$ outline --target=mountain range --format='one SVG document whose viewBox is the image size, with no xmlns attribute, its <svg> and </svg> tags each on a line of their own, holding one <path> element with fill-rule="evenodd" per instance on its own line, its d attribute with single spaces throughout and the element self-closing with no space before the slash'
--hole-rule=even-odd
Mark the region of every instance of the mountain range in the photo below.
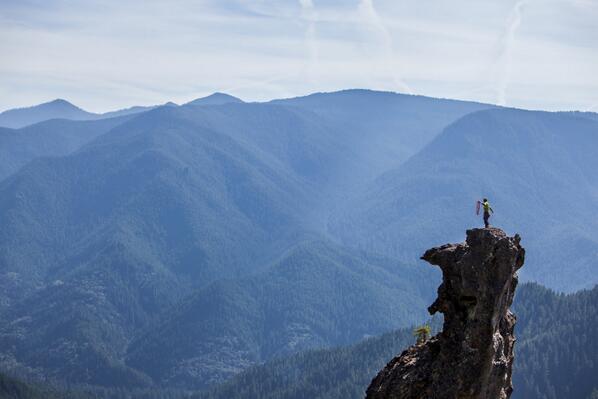
<svg viewBox="0 0 598 399">
<path fill-rule="evenodd" d="M 591 287 L 598 282 L 595 268 L 598 257 L 597 220 L 589 217 L 598 211 L 598 174 L 598 159 L 593 148 L 598 148 L 598 125 L 594 120 L 576 115 L 507 109 L 492 109 L 472 113 L 449 125 L 422 150 L 399 167 L 386 172 L 373 181 L 332 218 L 331 229 L 345 244 L 405 259 L 415 259 L 427 248 L 429 241 L 458 240 L 465 229 L 475 223 L 474 203 L 482 196 L 488 197 L 495 212 L 490 222 L 522 235 L 530 254 L 521 277 L 559 290 L 568 291 Z"/>
<path fill-rule="evenodd" d="M 141 113 L 159 107 L 157 106 L 133 106 L 128 108 L 102 113 L 94 113 L 86 111 L 79 107 L 63 99 L 56 99 L 51 101 L 30 107 L 10 109 L 0 113 L 0 127 L 12 128 L 17 129 L 48 120 L 57 119 L 61 119 L 83 121 L 104 119 Z M 188 103 L 194 105 L 219 105 L 232 102 L 243 102 L 240 99 L 223 93 L 215 93 L 208 96 L 196 99 Z M 178 106 L 175 103 L 169 102 L 163 106 Z"/>
<path fill-rule="evenodd" d="M 421 322 L 439 281 L 437 271 L 416 262 L 423 249 L 462 238 L 465 228 L 479 223 L 474 214 L 475 200 L 488 195 L 496 213 L 490 221 L 522 235 L 529 259 L 521 278 L 566 292 L 596 285 L 597 225 L 588 215 L 596 214 L 598 187 L 593 149 L 598 143 L 598 120 L 593 113 L 553 113 L 500 108 L 492 105 L 364 90 L 350 90 L 261 103 L 247 103 L 221 92 L 180 106 L 172 104 L 98 116 L 65 112 L 61 101 L 48 111 L 45 105 L 2 115 L 20 115 L 22 128 L 0 128 L 0 369 L 20 376 L 111 388 L 205 389 L 254 365 L 308 350 L 355 343 L 364 338 Z"/>
</svg>

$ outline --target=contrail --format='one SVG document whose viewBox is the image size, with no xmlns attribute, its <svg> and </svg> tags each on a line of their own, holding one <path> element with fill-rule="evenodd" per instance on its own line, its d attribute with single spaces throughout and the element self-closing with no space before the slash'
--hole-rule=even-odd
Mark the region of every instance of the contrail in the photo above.
<svg viewBox="0 0 598 399">
<path fill-rule="evenodd" d="M 496 82 L 497 104 L 502 106 L 506 105 L 506 91 L 511 78 L 512 58 L 512 47 L 514 40 L 515 34 L 521 23 L 522 17 L 522 8 L 529 0 L 519 0 L 513 7 L 509 15 L 503 36 L 501 49 L 497 62 L 500 66 L 499 74 Z"/>
<path fill-rule="evenodd" d="M 316 27 L 317 15 L 314 4 L 312 0 L 298 0 L 302 10 L 301 16 L 303 20 L 307 21 L 307 27 L 305 33 L 305 42 L 308 53 L 309 59 L 307 66 L 307 71 L 308 79 L 313 82 L 315 79 L 315 75 L 318 68 L 319 60 L 319 55 L 316 32 Z"/>
<path fill-rule="evenodd" d="M 413 92 L 407 83 L 401 78 L 401 74 L 397 66 L 396 58 L 393 53 L 393 42 L 392 35 L 384 24 L 380 16 L 374 7 L 373 0 L 360 0 L 359 7 L 360 13 L 365 20 L 380 33 L 385 54 L 384 59 L 385 64 L 389 67 L 393 81 L 400 90 L 409 94 L 412 94 Z"/>
</svg>

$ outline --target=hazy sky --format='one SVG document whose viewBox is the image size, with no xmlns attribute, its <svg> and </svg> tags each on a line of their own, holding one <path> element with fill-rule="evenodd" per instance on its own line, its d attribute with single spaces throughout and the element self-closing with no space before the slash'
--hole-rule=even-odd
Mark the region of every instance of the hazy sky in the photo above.
<svg viewBox="0 0 598 399">
<path fill-rule="evenodd" d="M 217 91 L 227 92 L 247 100 L 263 100 L 357 87 L 480 101 L 534 109 L 598 110 L 598 0 L 270 0 L 128 1 L 0 0 L 0 110 L 63 98 L 91 111 L 105 111 L 133 105 L 146 105 L 172 101 L 180 103 Z"/>
</svg>

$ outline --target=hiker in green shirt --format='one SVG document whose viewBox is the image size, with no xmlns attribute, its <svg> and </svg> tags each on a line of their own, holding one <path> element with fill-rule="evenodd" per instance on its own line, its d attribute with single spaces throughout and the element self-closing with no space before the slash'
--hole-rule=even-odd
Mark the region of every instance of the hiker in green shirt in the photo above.
<svg viewBox="0 0 598 399">
<path fill-rule="evenodd" d="M 484 213 L 483 216 L 485 227 L 486 228 L 490 227 L 489 226 L 489 221 L 490 213 L 494 213 L 493 209 L 492 208 L 489 203 L 487 198 L 484 198 L 482 204 L 483 209 Z"/>
</svg>

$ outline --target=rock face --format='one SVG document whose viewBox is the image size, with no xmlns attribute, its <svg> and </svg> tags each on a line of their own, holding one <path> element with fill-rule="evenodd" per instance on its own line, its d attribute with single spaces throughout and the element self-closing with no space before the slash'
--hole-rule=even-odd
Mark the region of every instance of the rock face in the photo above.
<svg viewBox="0 0 598 399">
<path fill-rule="evenodd" d="M 511 380 L 514 339 L 513 331 L 516 319 L 509 309 L 512 302 L 517 282 L 517 271 L 524 263 L 525 250 L 520 246 L 520 236 L 508 237 L 502 230 L 495 228 L 467 230 L 466 243 L 445 245 L 427 250 L 421 258 L 440 267 L 443 273 L 443 281 L 438 290 L 438 298 L 428 309 L 431 315 L 440 312 L 444 314 L 443 331 L 423 344 L 413 346 L 389 362 L 383 370 L 375 377 L 367 390 L 367 399 L 508 399 L 513 391 Z"/>
</svg>

